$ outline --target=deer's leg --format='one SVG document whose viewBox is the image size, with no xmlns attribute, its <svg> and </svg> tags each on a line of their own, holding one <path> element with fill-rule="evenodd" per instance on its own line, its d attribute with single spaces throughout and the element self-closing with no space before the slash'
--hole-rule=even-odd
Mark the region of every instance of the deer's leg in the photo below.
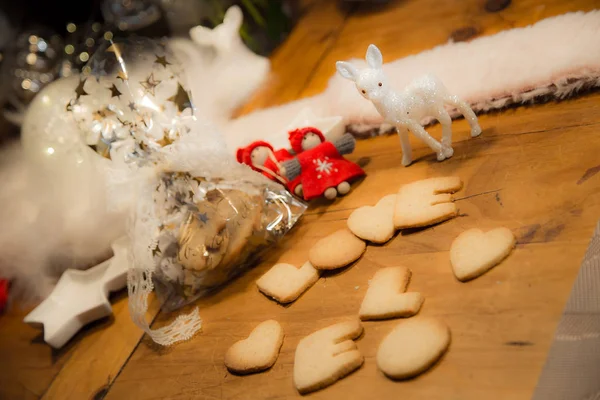
<svg viewBox="0 0 600 400">
<path fill-rule="evenodd" d="M 461 100 L 456 96 L 447 96 L 446 102 L 456 107 L 465 118 L 468 122 L 471 128 L 471 136 L 474 137 L 481 135 L 481 128 L 478 123 L 478 120 L 475 114 L 469 105 L 465 102 Z"/>
<path fill-rule="evenodd" d="M 441 143 L 442 145 L 442 150 L 444 154 L 447 158 L 452 157 L 453 153 L 452 142 L 452 120 L 449 114 L 442 108 L 438 113 L 437 118 L 441 125 L 443 130 Z"/>
<path fill-rule="evenodd" d="M 397 129 L 400 140 L 402 151 L 402 166 L 409 166 L 412 162 L 412 150 L 408 134 L 408 128 L 401 126 L 397 126 Z"/>
<path fill-rule="evenodd" d="M 422 126 L 418 122 L 412 121 L 408 124 L 408 129 L 420 139 L 424 142 L 435 152 L 436 152 L 438 161 L 441 161 L 447 158 L 444 154 L 442 149 L 442 145 L 436 140 L 428 134 Z"/>
</svg>

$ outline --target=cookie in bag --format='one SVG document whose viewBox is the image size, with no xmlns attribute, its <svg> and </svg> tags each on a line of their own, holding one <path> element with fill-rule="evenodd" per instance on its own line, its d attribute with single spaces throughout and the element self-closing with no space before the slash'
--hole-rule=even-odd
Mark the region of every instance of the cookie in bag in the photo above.
<svg viewBox="0 0 600 400">
<path fill-rule="evenodd" d="M 224 283 L 229 277 L 231 273 L 231 264 L 242 257 L 244 249 L 250 252 L 256 249 L 256 241 L 251 243 L 250 238 L 254 235 L 261 236 L 261 207 L 258 199 L 238 190 L 213 190 L 208 192 L 205 200 L 197 204 L 198 211 L 191 213 L 182 228 L 178 241 L 179 250 L 177 259 L 182 267 L 195 273 L 198 280 L 202 280 L 202 286 L 209 287 Z"/>
</svg>

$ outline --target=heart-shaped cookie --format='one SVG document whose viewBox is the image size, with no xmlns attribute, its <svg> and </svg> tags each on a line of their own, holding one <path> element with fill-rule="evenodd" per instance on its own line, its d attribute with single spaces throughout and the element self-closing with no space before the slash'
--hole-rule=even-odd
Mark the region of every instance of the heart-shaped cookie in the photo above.
<svg viewBox="0 0 600 400">
<path fill-rule="evenodd" d="M 284 333 L 282 328 L 278 322 L 274 320 L 267 320 L 258 325 L 250 334 L 247 338 L 234 343 L 228 350 L 225 355 L 224 362 L 227 368 L 233 372 L 244 374 L 262 371 L 271 367 L 275 362 L 277 358 L 283 342 Z"/>
<path fill-rule="evenodd" d="M 261 292 L 270 297 L 283 304 L 289 303 L 297 299 L 300 295 L 314 284 L 319 278 L 319 272 L 314 268 L 310 262 L 306 262 L 299 270 L 294 265 L 282 263 L 274 265 L 269 271 L 256 281 L 257 286 Z"/>
<path fill-rule="evenodd" d="M 502 227 L 491 230 L 485 233 L 479 229 L 470 229 L 460 234 L 454 241 L 451 246 L 450 253 L 450 259 L 455 276 L 461 281 L 466 281 L 478 277 L 499 263 L 510 254 L 515 245 L 516 241 L 514 234 L 507 228 Z"/>
<path fill-rule="evenodd" d="M 395 230 L 393 220 L 396 201 L 396 194 L 392 194 L 384 197 L 374 206 L 363 206 L 353 211 L 347 221 L 348 228 L 359 238 L 375 243 L 384 243 L 388 241 L 393 237 Z"/>
</svg>

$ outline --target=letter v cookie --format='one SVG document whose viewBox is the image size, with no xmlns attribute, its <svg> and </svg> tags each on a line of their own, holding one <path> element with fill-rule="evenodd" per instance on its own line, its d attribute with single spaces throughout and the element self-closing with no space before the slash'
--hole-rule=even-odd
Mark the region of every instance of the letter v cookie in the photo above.
<svg viewBox="0 0 600 400">
<path fill-rule="evenodd" d="M 363 330 L 359 320 L 339 323 L 317 331 L 307 336 L 300 341 L 296 349 L 294 364 L 294 383 L 299 392 L 303 394 L 327 387 L 360 367 L 364 363 L 364 358 L 357 348 L 356 344 L 353 340 L 360 336 Z"/>
<path fill-rule="evenodd" d="M 369 287 L 361 305 L 359 312 L 359 316 L 361 320 L 375 320 L 402 317 L 409 317 L 418 313 L 424 300 L 423 296 L 417 292 L 413 292 L 405 293 L 411 277 L 411 272 L 408 268 L 402 267 L 389 267 L 378 270 L 370 282 Z"/>
<path fill-rule="evenodd" d="M 401 187 L 398 193 L 394 213 L 394 224 L 396 229 L 400 229 L 429 226 L 444 221 L 458 215 L 458 210 L 453 201 L 451 194 L 461 189 L 463 184 L 459 177 L 443 177 L 422 180 L 410 183 Z"/>
</svg>

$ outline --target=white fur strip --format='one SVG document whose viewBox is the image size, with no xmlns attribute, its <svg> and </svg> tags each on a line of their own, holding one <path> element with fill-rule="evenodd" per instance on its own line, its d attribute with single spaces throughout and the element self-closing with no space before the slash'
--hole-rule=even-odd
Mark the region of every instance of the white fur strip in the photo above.
<svg viewBox="0 0 600 400">
<path fill-rule="evenodd" d="M 588 13 L 578 12 L 545 19 L 529 27 L 512 29 L 465 43 L 449 43 L 424 52 L 385 64 L 384 68 L 393 86 L 399 90 L 416 77 L 425 73 L 433 73 L 441 79 L 450 91 L 470 103 L 475 111 L 485 112 L 515 103 L 530 102 L 545 95 L 559 99 L 564 98 L 584 88 L 600 86 L 600 11 L 596 10 Z M 259 139 L 272 140 L 275 145 L 288 138 L 284 128 L 303 107 L 309 106 L 317 116 L 342 115 L 347 123 L 373 127 L 382 123 L 381 118 L 371 103 L 360 96 L 352 83 L 335 74 L 330 81 L 327 89 L 321 95 L 258 111 L 229 122 L 224 129 L 229 146 L 234 148 Z M 360 66 L 365 63 L 361 60 L 350 60 Z"/>
</svg>

